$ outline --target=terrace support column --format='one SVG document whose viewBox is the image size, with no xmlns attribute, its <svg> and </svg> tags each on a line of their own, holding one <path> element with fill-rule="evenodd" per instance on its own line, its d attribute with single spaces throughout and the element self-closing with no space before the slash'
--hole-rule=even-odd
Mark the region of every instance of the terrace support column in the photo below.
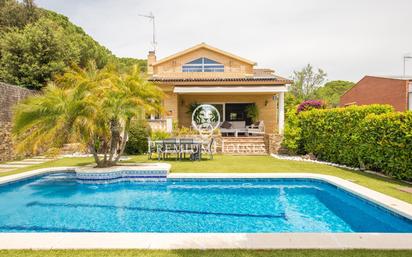
<svg viewBox="0 0 412 257">
<path fill-rule="evenodd" d="M 284 92 L 280 92 L 279 94 L 278 101 L 278 130 L 279 134 L 283 134 L 284 130 L 284 121 L 285 117 L 284 104 Z"/>
</svg>

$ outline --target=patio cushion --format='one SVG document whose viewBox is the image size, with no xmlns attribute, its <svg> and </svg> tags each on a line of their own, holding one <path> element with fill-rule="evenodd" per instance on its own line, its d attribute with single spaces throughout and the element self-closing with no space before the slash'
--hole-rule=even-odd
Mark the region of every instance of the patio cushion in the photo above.
<svg viewBox="0 0 412 257">
<path fill-rule="evenodd" d="M 232 125 L 230 122 L 226 121 L 224 121 L 221 125 L 220 127 L 225 129 L 229 129 L 233 126 Z"/>
<path fill-rule="evenodd" d="M 244 121 L 233 121 L 232 123 L 231 121 L 232 127 L 230 128 L 241 130 L 245 130 L 246 128 L 246 122 Z"/>
</svg>

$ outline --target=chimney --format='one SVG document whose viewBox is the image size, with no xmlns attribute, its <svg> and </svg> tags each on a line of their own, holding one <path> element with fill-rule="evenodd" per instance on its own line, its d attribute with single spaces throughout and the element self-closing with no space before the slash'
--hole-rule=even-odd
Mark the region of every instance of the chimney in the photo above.
<svg viewBox="0 0 412 257">
<path fill-rule="evenodd" d="M 147 72 L 149 75 L 153 75 L 153 65 L 156 61 L 156 58 L 155 51 L 149 51 L 147 58 Z"/>
</svg>

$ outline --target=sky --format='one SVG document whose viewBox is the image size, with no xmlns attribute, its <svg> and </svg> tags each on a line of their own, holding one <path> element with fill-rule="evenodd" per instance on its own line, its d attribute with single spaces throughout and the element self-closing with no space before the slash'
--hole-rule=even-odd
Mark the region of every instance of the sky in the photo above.
<svg viewBox="0 0 412 257">
<path fill-rule="evenodd" d="M 72 22 L 81 27 L 96 40 L 120 57 L 146 58 L 147 52 L 151 50 L 152 28 L 150 21 L 138 14 L 154 13 L 156 21 L 156 33 L 158 44 L 156 54 L 159 59 L 203 42 L 258 63 L 258 68 L 272 68 L 279 76 L 290 77 L 294 70 L 299 70 L 309 63 L 316 68 L 322 68 L 328 75 L 327 80 L 343 80 L 358 81 L 365 75 L 399 76 L 403 74 L 403 56 L 412 52 L 412 0 L 225 0 L 209 0 L 205 1 L 181 0 L 36 0 L 38 6 L 58 12 L 68 17 Z M 412 58 L 407 63 L 407 74 L 412 75 Z"/>
</svg>

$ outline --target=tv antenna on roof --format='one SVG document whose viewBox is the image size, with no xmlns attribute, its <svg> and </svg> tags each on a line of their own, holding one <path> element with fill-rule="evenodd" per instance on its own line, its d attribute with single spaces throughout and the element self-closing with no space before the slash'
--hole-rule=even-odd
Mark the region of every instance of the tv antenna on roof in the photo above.
<svg viewBox="0 0 412 257">
<path fill-rule="evenodd" d="M 152 41 L 151 43 L 153 47 L 153 51 L 156 51 L 157 45 L 156 37 L 155 22 L 155 17 L 151 11 L 148 15 L 139 14 L 139 16 L 147 18 L 151 20 L 152 22 L 153 29 L 152 34 Z"/>
</svg>

